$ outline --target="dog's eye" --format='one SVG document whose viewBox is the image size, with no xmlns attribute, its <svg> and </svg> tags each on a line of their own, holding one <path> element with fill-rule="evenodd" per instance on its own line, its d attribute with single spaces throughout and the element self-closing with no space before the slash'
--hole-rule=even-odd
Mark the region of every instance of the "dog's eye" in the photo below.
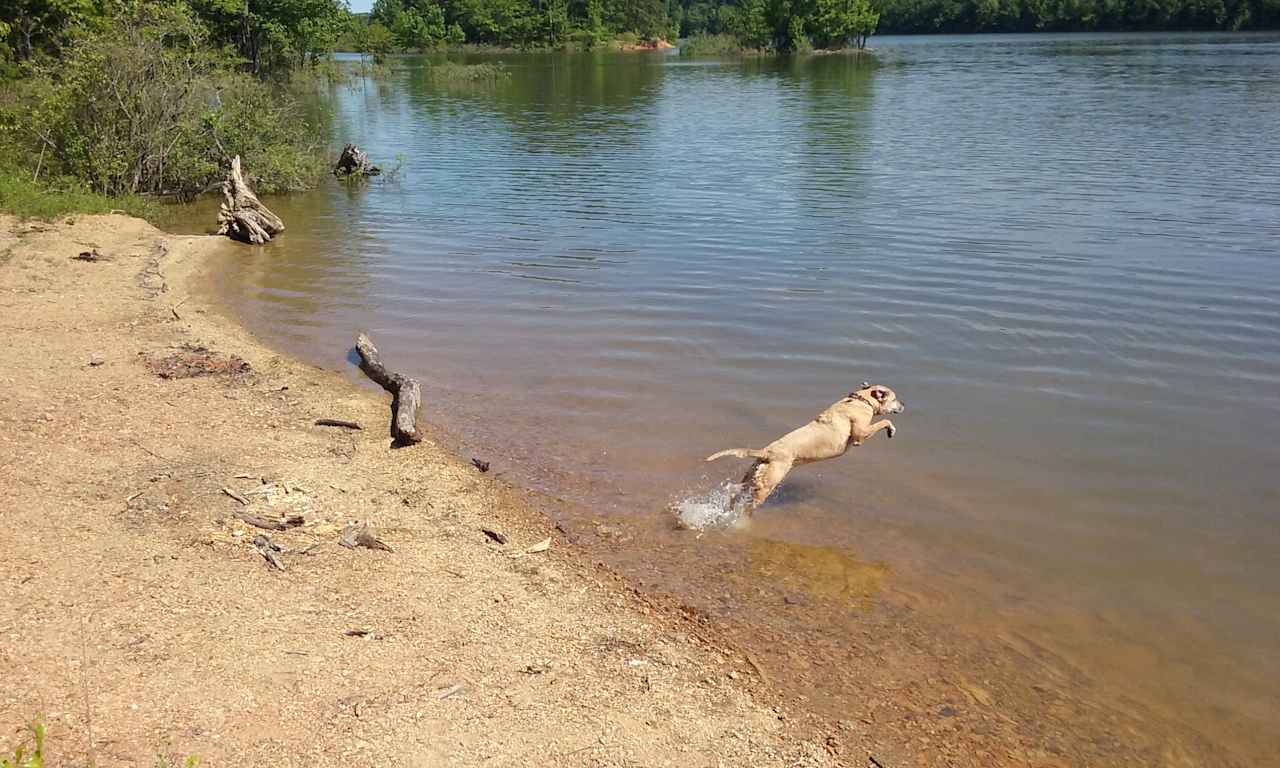
<svg viewBox="0 0 1280 768">
<path fill-rule="evenodd" d="M 870 393 L 875 399 L 880 400 L 884 400 L 887 395 L 886 391 L 881 389 L 876 389 Z"/>
</svg>

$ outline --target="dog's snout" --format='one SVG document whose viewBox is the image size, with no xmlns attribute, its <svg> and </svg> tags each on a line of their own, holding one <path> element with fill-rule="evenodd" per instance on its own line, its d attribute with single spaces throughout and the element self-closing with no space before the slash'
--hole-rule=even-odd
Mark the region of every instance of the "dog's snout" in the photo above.
<svg viewBox="0 0 1280 768">
<path fill-rule="evenodd" d="M 903 413 L 905 410 L 905 402 L 899 400 L 896 405 L 895 413 Z"/>
</svg>

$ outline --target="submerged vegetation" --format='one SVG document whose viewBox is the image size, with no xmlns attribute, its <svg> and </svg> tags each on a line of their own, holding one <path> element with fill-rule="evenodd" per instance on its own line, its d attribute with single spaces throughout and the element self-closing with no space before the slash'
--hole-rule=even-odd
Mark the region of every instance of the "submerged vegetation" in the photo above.
<svg viewBox="0 0 1280 768">
<path fill-rule="evenodd" d="M 433 64 L 427 68 L 427 76 L 437 83 L 475 83 L 494 82 L 509 77 L 509 73 L 502 63 L 493 63 L 462 64 L 454 62 L 442 62 L 437 64 Z"/>
</svg>

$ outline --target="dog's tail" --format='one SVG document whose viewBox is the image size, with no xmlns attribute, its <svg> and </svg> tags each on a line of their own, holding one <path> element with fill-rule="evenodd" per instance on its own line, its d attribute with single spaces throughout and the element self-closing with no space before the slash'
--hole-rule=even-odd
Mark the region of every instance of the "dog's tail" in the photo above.
<svg viewBox="0 0 1280 768">
<path fill-rule="evenodd" d="M 705 461 L 710 462 L 728 456 L 732 456 L 738 458 L 746 458 L 765 459 L 768 455 L 766 451 L 741 448 L 736 448 L 718 452 L 706 458 Z"/>
</svg>

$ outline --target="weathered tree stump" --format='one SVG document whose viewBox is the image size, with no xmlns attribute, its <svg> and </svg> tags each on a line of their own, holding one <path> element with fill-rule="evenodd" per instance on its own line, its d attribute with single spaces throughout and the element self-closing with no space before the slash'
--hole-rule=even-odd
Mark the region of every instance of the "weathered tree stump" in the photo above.
<svg viewBox="0 0 1280 768">
<path fill-rule="evenodd" d="M 334 174 L 339 177 L 362 176 L 374 176 L 381 174 L 381 169 L 371 163 L 366 153 L 354 144 L 346 144 L 337 163 L 334 168 Z"/>
<path fill-rule="evenodd" d="M 396 444 L 403 445 L 418 443 L 423 439 L 417 423 L 421 397 L 419 384 L 416 380 L 388 371 L 380 360 L 378 351 L 366 334 L 360 333 L 356 342 L 356 348 L 361 360 L 360 366 L 369 378 L 393 394 L 391 434 Z"/>
<path fill-rule="evenodd" d="M 285 229 L 283 221 L 261 203 L 243 178 L 239 155 L 232 158 L 231 167 L 223 184 L 224 201 L 218 215 L 219 233 L 240 241 L 253 244 L 263 244 Z"/>
</svg>

